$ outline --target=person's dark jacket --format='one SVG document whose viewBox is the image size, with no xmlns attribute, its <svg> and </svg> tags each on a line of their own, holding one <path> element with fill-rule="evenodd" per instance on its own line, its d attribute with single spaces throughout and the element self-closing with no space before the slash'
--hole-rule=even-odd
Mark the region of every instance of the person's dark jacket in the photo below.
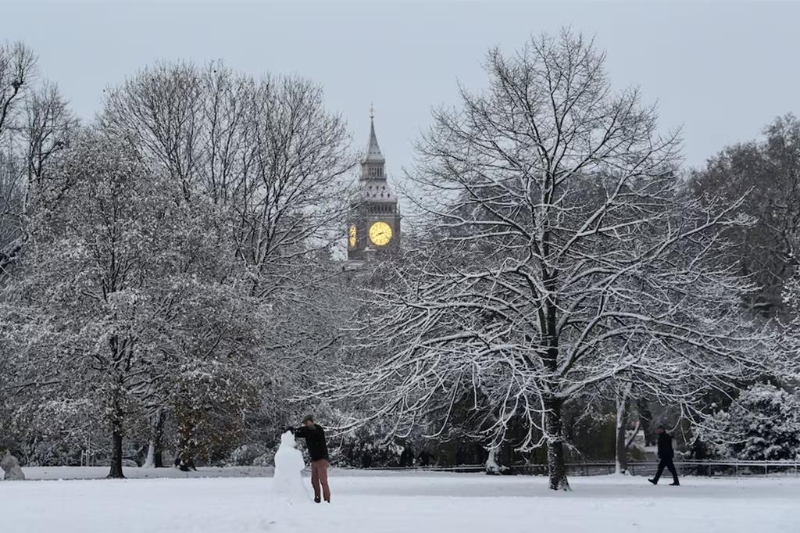
<svg viewBox="0 0 800 533">
<path fill-rule="evenodd" d="M 658 449 L 658 455 L 660 459 L 674 459 L 674 452 L 672 444 L 672 436 L 663 431 L 658 437 L 657 447 Z"/>
<path fill-rule="evenodd" d="M 306 438 L 306 444 L 311 461 L 315 461 L 324 459 L 329 461 L 329 456 L 324 431 L 321 426 L 315 424 L 311 427 L 303 426 L 294 430 L 295 437 Z"/>
</svg>

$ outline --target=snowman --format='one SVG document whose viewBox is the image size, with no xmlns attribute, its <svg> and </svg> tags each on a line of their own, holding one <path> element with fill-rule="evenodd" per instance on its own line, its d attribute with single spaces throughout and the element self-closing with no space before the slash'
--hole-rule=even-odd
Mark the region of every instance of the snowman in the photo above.
<svg viewBox="0 0 800 533">
<path fill-rule="evenodd" d="M 305 464 L 302 453 L 297 449 L 294 436 L 290 430 L 281 435 L 281 442 L 279 448 L 274 457 L 275 466 L 273 486 L 278 497 L 290 503 L 310 501 L 310 496 L 303 482 L 301 472 L 305 468 Z"/>
</svg>

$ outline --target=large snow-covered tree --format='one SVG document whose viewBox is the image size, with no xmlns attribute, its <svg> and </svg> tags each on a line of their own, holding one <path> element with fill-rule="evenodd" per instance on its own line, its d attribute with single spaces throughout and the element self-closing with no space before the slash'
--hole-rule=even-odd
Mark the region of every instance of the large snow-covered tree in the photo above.
<svg viewBox="0 0 800 533">
<path fill-rule="evenodd" d="M 637 89 L 614 91 L 604 68 L 604 55 L 580 36 L 565 31 L 557 37 L 540 36 L 512 56 L 493 49 L 487 59 L 488 89 L 474 94 L 462 89 L 460 108 L 435 111 L 431 130 L 418 145 L 419 165 L 409 174 L 411 196 L 427 221 L 427 240 L 394 265 L 385 265 L 386 289 L 374 292 L 367 338 L 379 356 L 377 364 L 349 375 L 335 390 L 346 401 L 368 402 L 373 408 L 368 418 L 395 416 L 401 429 L 431 416 L 445 426 L 457 404 L 471 403 L 480 435 L 492 446 L 500 442 L 511 420 L 521 420 L 529 435 L 519 446 L 523 451 L 546 444 L 551 489 L 567 489 L 563 408 L 585 390 L 624 374 L 666 401 L 680 403 L 689 411 L 705 388 L 724 385 L 766 365 L 758 336 L 740 313 L 738 295 L 748 287 L 718 261 L 724 250 L 720 230 L 747 222 L 730 214 L 737 204 L 702 203 L 685 194 L 677 170 L 679 145 L 675 136 L 659 136 L 655 110 L 642 104 Z"/>
<path fill-rule="evenodd" d="M 155 239 L 152 232 L 160 230 L 159 217 L 165 204 L 155 199 L 163 193 L 157 182 L 149 178 L 124 144 L 97 133 L 88 133 L 80 140 L 62 171 L 78 174 L 76 186 L 46 224 L 37 229 L 36 245 L 29 250 L 30 272 L 12 288 L 10 304 L 20 312 L 16 319 L 22 325 L 20 333 L 24 336 L 36 328 L 40 332 L 30 340 L 29 371 L 34 378 L 45 375 L 58 394 L 66 398 L 90 398 L 95 408 L 102 412 L 113 438 L 112 477 L 122 477 L 122 440 L 125 429 L 124 422 L 131 408 L 130 394 L 143 375 L 142 366 L 153 363 L 140 355 L 137 345 L 148 314 L 142 292 L 146 281 L 156 277 L 147 267 L 154 258 L 143 254 Z"/>
<path fill-rule="evenodd" d="M 217 368 L 226 364 L 245 368 L 253 334 L 236 326 L 246 322 L 258 324 L 258 313 L 248 306 L 248 294 L 237 289 L 237 283 L 220 284 L 219 273 L 231 271 L 224 261 L 225 243 L 200 223 L 204 218 L 175 202 L 177 191 L 172 181 L 149 171 L 125 140 L 103 129 L 91 129 L 75 140 L 58 172 L 68 176 L 73 185 L 50 215 L 38 227 L 25 259 L 24 273 L 8 286 L 4 319 L 16 325 L 12 332 L 25 356 L 22 375 L 41 385 L 37 396 L 54 396 L 68 402 L 88 400 L 104 420 L 112 437 L 110 477 L 122 477 L 123 439 L 132 421 L 147 413 L 148 400 L 181 380 L 187 382 L 200 363 Z"/>
<path fill-rule="evenodd" d="M 110 90 L 101 120 L 105 127 L 125 137 L 148 169 L 164 176 L 181 192 L 175 200 L 190 211 L 207 211 L 214 232 L 227 246 L 219 251 L 231 268 L 218 273 L 221 284 L 233 282 L 258 302 L 263 323 L 251 322 L 263 340 L 259 346 L 258 368 L 248 369 L 251 384 L 256 380 L 260 406 L 255 416 L 261 426 L 281 425 L 288 410 L 278 399 L 296 393 L 296 387 L 309 385 L 301 379 L 336 350 L 341 337 L 333 306 L 320 304 L 337 289 L 327 250 L 342 235 L 344 210 L 349 198 L 347 172 L 355 161 L 349 151 L 349 137 L 342 119 L 325 111 L 321 88 L 303 79 L 266 76 L 259 80 L 233 72 L 217 61 L 202 68 L 186 63 L 157 64 L 135 75 L 124 84 Z M 153 395 L 154 434 L 158 436 L 164 394 Z M 198 412 L 184 400 L 177 405 L 182 414 Z"/>
</svg>

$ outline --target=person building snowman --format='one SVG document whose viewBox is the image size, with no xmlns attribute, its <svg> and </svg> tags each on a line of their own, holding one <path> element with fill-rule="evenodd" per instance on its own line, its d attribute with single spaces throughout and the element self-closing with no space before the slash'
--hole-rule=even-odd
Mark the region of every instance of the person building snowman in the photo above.
<svg viewBox="0 0 800 533">
<path fill-rule="evenodd" d="M 312 415 L 308 415 L 303 418 L 303 425 L 292 430 L 295 436 L 306 440 L 306 444 L 311 461 L 311 467 L 312 471 L 311 482 L 314 492 L 314 502 L 319 503 L 323 499 L 330 504 L 331 495 L 328 480 L 329 456 L 324 429 L 319 425 L 315 423 Z"/>
</svg>

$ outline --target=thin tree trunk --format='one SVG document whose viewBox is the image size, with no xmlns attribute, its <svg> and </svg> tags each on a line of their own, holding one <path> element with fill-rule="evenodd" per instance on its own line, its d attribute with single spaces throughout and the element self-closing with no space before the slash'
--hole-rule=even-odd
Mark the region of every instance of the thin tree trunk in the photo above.
<svg viewBox="0 0 800 533">
<path fill-rule="evenodd" d="M 148 449 L 146 459 L 143 468 L 154 468 L 155 444 L 155 440 L 151 439 L 148 445 Z"/>
<path fill-rule="evenodd" d="M 163 448 L 162 444 L 163 438 L 163 428 L 165 420 L 165 414 L 163 409 L 159 408 L 155 417 L 151 432 L 151 436 L 148 447 L 147 457 L 144 468 L 163 468 Z"/>
<path fill-rule="evenodd" d="M 631 436 L 627 441 L 625 445 L 626 450 L 629 449 L 635 440 L 641 427 L 641 424 L 639 420 L 637 420 L 636 424 L 632 432 Z"/>
<path fill-rule="evenodd" d="M 639 414 L 639 420 L 644 436 L 645 446 L 651 446 L 655 444 L 655 435 L 652 426 L 652 415 L 647 400 L 640 398 L 637 402 L 637 410 Z"/>
<path fill-rule="evenodd" d="M 163 455 L 163 449 L 159 444 L 156 448 L 154 458 L 154 468 L 164 468 Z"/>
<path fill-rule="evenodd" d="M 163 431 L 166 418 L 166 414 L 163 409 L 160 409 L 158 417 L 156 421 L 155 429 L 153 438 L 154 448 L 154 468 L 164 468 L 163 457 Z"/>
<path fill-rule="evenodd" d="M 627 470 L 628 459 L 627 458 L 627 447 L 626 432 L 628 412 L 627 407 L 630 389 L 630 385 L 623 385 L 622 389 L 618 391 L 616 401 L 616 474 L 624 474 Z"/>
<path fill-rule="evenodd" d="M 545 401 L 546 413 L 546 428 L 548 439 L 548 461 L 549 481 L 550 489 L 555 490 L 571 490 L 568 481 L 566 473 L 563 428 L 563 423 L 561 410 L 562 406 L 561 400 L 552 399 Z"/>
<path fill-rule="evenodd" d="M 492 475 L 496 475 L 500 473 L 499 465 L 496 460 L 496 448 L 492 447 L 489 451 L 489 455 L 486 461 L 485 465 L 486 473 Z"/>
<path fill-rule="evenodd" d="M 176 463 L 182 471 L 196 470 L 193 459 L 195 454 L 196 448 L 192 443 L 194 428 L 194 424 L 184 421 L 179 427 L 178 450 L 177 449 Z"/>
<path fill-rule="evenodd" d="M 616 442 L 616 463 L 615 474 L 625 474 L 627 471 L 627 450 L 625 446 L 626 437 L 624 424 L 622 427 L 617 427 L 616 431 L 617 435 Z"/>
</svg>

